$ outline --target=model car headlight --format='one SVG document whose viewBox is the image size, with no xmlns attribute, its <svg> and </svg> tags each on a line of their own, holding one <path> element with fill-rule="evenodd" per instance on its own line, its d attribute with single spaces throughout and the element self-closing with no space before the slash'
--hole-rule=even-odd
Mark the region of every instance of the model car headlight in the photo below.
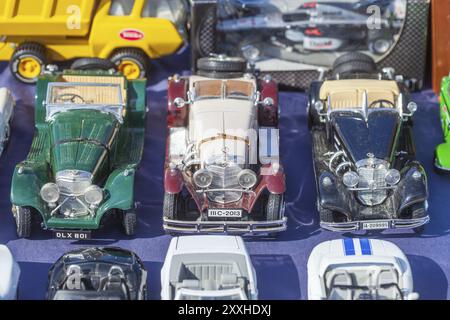
<svg viewBox="0 0 450 320">
<path fill-rule="evenodd" d="M 354 188 L 358 185 L 359 181 L 359 176 L 356 172 L 352 171 L 349 171 L 345 173 L 343 177 L 343 181 L 344 185 L 350 188 Z"/>
<path fill-rule="evenodd" d="M 400 173 L 399 171 L 395 169 L 391 169 L 386 173 L 385 180 L 387 184 L 392 186 L 397 184 L 400 181 L 401 177 Z"/>
<path fill-rule="evenodd" d="M 103 199 L 103 190 L 99 187 L 95 185 L 92 185 L 86 189 L 84 196 L 86 202 L 91 205 L 96 205 L 100 204 Z"/>
<path fill-rule="evenodd" d="M 194 183 L 200 188 L 206 188 L 210 186 L 213 178 L 211 173 L 208 170 L 204 169 L 200 169 L 194 173 L 193 180 L 194 178 Z"/>
<path fill-rule="evenodd" d="M 60 196 L 60 191 L 58 186 L 54 183 L 47 183 L 40 189 L 40 194 L 43 200 L 48 203 L 53 203 L 57 202 Z"/>
<path fill-rule="evenodd" d="M 255 173 L 252 170 L 248 169 L 243 169 L 238 175 L 238 181 L 241 187 L 246 188 L 246 189 L 249 188 L 253 187 L 256 183 L 257 181 L 257 177 Z"/>
</svg>

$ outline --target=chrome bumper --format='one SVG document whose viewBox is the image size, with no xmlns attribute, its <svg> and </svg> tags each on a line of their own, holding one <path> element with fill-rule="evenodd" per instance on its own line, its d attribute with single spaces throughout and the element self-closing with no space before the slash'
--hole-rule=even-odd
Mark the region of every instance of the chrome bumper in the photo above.
<svg viewBox="0 0 450 320">
<path fill-rule="evenodd" d="M 377 230 L 398 229 L 411 229 L 419 227 L 428 223 L 430 219 L 428 215 L 422 218 L 414 219 L 393 219 L 379 220 L 351 221 L 353 222 L 334 223 L 320 222 L 320 226 L 324 229 L 332 231 L 343 232 L 362 230 L 373 231 Z M 364 223 L 376 223 L 379 222 L 388 222 L 389 226 L 388 228 L 378 229 L 365 229 L 363 226 Z"/>
<path fill-rule="evenodd" d="M 171 220 L 164 217 L 163 220 L 163 230 L 170 232 L 190 234 L 195 233 L 202 233 L 206 234 L 210 233 L 215 234 L 260 234 L 280 232 L 285 231 L 287 227 L 287 216 L 280 220 L 270 221 L 187 221 Z"/>
</svg>

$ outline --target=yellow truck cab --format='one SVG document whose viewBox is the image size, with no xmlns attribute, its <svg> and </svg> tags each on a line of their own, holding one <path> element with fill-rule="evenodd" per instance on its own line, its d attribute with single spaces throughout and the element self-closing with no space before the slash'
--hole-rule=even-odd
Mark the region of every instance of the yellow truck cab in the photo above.
<svg viewBox="0 0 450 320">
<path fill-rule="evenodd" d="M 185 0 L 18 0 L 1 0 L 0 5 L 0 60 L 9 60 L 12 73 L 19 80 L 26 83 L 33 83 L 37 81 L 37 77 L 44 72 L 46 65 L 54 62 L 82 58 L 77 64 L 92 63 L 92 58 L 110 59 L 129 80 L 144 77 L 148 67 L 148 59 L 156 58 L 174 53 L 183 45 L 186 10 Z"/>
</svg>

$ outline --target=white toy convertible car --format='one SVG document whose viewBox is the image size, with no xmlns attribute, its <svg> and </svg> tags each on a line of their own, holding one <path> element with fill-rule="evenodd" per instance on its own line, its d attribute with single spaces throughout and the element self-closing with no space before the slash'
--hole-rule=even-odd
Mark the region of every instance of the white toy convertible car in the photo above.
<svg viewBox="0 0 450 320">
<path fill-rule="evenodd" d="M 413 280 L 410 265 L 404 253 L 394 244 L 386 241 L 367 239 L 343 239 L 323 242 L 315 247 L 311 253 L 308 262 L 308 300 L 415 300 L 419 297 L 417 293 L 413 292 Z"/>
<path fill-rule="evenodd" d="M 237 236 L 200 235 L 194 236 L 174 237 L 171 241 L 161 273 L 161 284 L 162 288 L 161 295 L 161 300 L 256 300 L 258 296 L 256 284 L 256 274 L 242 238 Z"/>
<path fill-rule="evenodd" d="M 12 118 L 13 110 L 15 103 L 11 93 L 7 88 L 0 88 L 0 156 L 4 149 L 5 144 L 8 140 L 10 135 L 10 121 Z"/>
<path fill-rule="evenodd" d="M 19 283 L 20 270 L 19 266 L 12 255 L 9 249 L 5 245 L 0 245 L 0 300 L 13 300 L 17 299 L 18 281 Z"/>
</svg>

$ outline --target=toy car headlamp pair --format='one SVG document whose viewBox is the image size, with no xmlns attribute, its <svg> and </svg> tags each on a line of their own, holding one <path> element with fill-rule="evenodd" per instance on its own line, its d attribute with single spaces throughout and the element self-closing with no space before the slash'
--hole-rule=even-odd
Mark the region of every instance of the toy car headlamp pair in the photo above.
<svg viewBox="0 0 450 320">
<path fill-rule="evenodd" d="M 347 171 L 343 176 L 343 184 L 349 188 L 353 188 L 357 187 L 361 179 L 357 172 L 351 171 Z M 385 176 L 385 181 L 387 185 L 392 186 L 398 184 L 401 178 L 401 175 L 399 171 L 395 169 L 391 169 L 389 170 L 388 170 Z"/>
<path fill-rule="evenodd" d="M 41 188 L 40 193 L 41 196 L 44 201 L 50 204 L 55 204 L 59 200 L 61 193 L 59 188 L 57 184 L 51 182 L 47 183 Z M 95 185 L 92 185 L 85 189 L 84 194 L 84 198 L 86 202 L 90 205 L 95 206 L 99 205 L 102 201 L 104 196 L 103 191 L 101 188 Z"/>
<path fill-rule="evenodd" d="M 209 187 L 212 183 L 213 179 L 213 175 L 209 170 L 205 169 L 200 169 L 194 173 L 193 179 L 195 184 L 200 188 L 204 189 Z M 257 180 L 257 176 L 252 170 L 248 169 L 242 169 L 238 175 L 238 179 L 239 185 L 243 188 L 247 189 L 252 188 L 256 184 Z"/>
</svg>

